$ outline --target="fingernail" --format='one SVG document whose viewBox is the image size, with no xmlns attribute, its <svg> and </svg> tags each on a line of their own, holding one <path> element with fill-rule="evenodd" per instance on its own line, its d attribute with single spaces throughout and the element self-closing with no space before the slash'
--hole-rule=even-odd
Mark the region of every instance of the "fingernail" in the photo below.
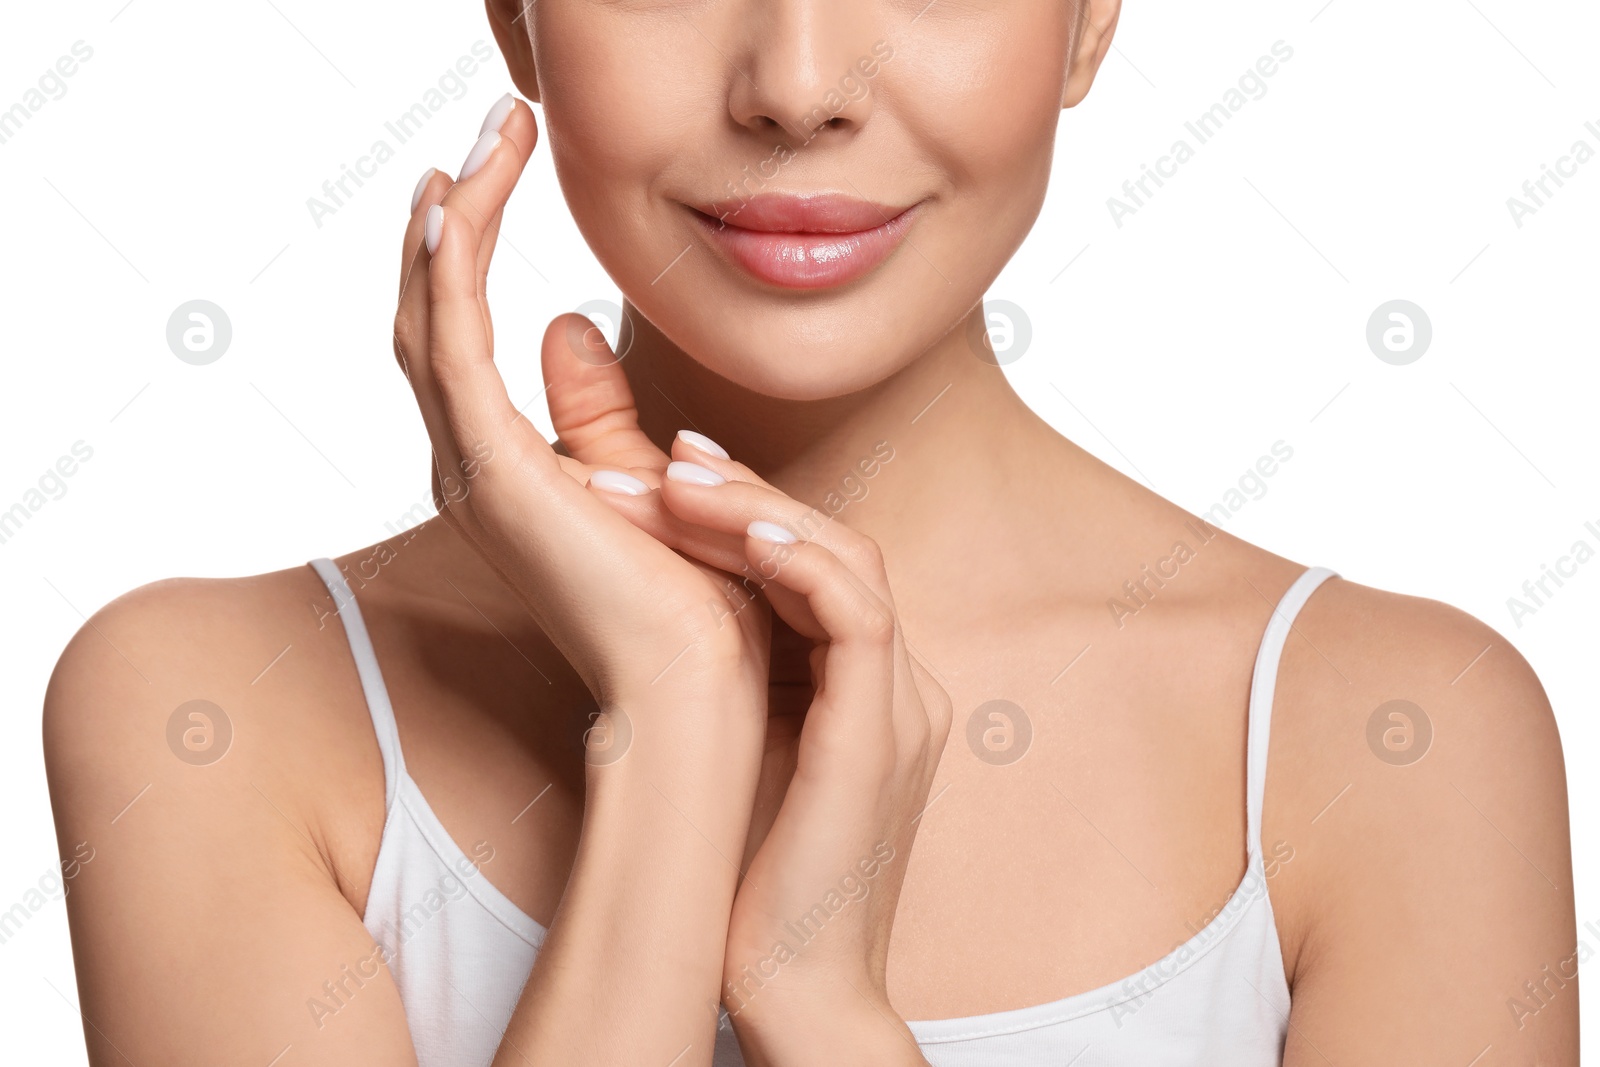
<svg viewBox="0 0 1600 1067">
<path fill-rule="evenodd" d="M 425 221 L 425 243 L 431 257 L 435 254 L 442 237 L 442 229 L 444 218 L 444 210 L 442 205 L 433 205 L 428 211 Z"/>
<path fill-rule="evenodd" d="M 486 163 L 502 139 L 498 131 L 489 131 L 481 136 L 470 151 L 462 165 L 457 180 L 459 182 L 468 179 Z"/>
<path fill-rule="evenodd" d="M 774 523 L 762 520 L 757 520 L 750 523 L 746 530 L 749 537 L 771 544 L 788 545 L 797 543 L 798 539 L 786 529 Z"/>
<path fill-rule="evenodd" d="M 639 479 L 623 472 L 611 470 L 599 470 L 592 473 L 588 483 L 591 487 L 608 492 L 631 496 L 640 496 L 649 492 L 649 486 Z"/>
<path fill-rule="evenodd" d="M 511 93 L 507 93 L 497 100 L 490 108 L 480 130 L 480 135 L 490 131 L 499 131 L 507 118 L 515 108 L 515 98 Z"/>
<path fill-rule="evenodd" d="M 709 437 L 692 430 L 684 429 L 677 432 L 678 438 L 687 444 L 707 454 L 723 459 L 730 459 L 729 453 Z"/>
<path fill-rule="evenodd" d="M 428 184 L 435 173 L 437 173 L 437 169 L 430 167 L 422 176 L 417 184 L 411 200 L 411 211 L 414 213 L 423 195 Z"/>
<path fill-rule="evenodd" d="M 722 485 L 726 482 L 725 478 L 713 471 L 700 465 L 681 461 L 672 461 L 667 468 L 667 477 L 671 480 L 700 486 L 711 487 Z"/>
</svg>

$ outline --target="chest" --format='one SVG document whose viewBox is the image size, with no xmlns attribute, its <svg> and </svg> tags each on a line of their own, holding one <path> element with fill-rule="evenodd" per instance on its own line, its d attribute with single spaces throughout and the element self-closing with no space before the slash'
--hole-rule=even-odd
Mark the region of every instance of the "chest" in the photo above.
<svg viewBox="0 0 1600 1067">
<path fill-rule="evenodd" d="M 1222 910 L 1244 874 L 1244 766 L 1249 657 L 1238 671 L 1152 669 L 1146 652 L 1133 646 L 1096 656 L 1096 649 L 1048 635 L 1030 641 L 930 642 L 923 658 L 934 663 L 955 707 L 954 721 L 908 865 L 889 956 L 890 997 L 907 1019 L 939 1019 L 983 1014 L 1053 1001 L 1136 974 L 1203 930 Z M 565 887 L 582 820 L 581 733 L 587 721 L 587 694 L 550 666 L 501 655 L 465 671 L 445 649 L 423 656 L 406 634 L 379 623 L 371 629 L 391 692 L 407 770 L 442 827 L 464 852 L 493 855 L 480 872 L 510 903 L 540 924 L 549 925 Z M 768 816 L 780 799 L 792 762 L 784 755 L 800 716 L 774 729 L 762 792 Z M 354 870 L 371 870 L 374 855 L 354 858 Z"/>
</svg>

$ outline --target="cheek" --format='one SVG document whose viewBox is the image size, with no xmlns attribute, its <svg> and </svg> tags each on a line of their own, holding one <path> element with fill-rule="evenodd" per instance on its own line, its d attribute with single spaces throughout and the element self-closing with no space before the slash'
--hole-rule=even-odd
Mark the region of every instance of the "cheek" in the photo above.
<svg viewBox="0 0 1600 1067">
<path fill-rule="evenodd" d="M 1047 185 L 1066 74 L 1070 27 L 1065 16 L 1040 14 L 1036 3 L 1017 3 L 1013 17 L 996 18 L 976 34 L 967 27 L 940 27 L 942 34 L 931 46 L 905 50 L 888 69 L 884 92 L 916 142 L 916 152 L 939 169 L 961 208 L 981 203 L 993 218 L 1035 214 Z M 1065 10 L 1071 5 L 1050 3 L 1049 7 Z"/>
<path fill-rule="evenodd" d="M 597 5 L 546 4 L 541 12 L 536 44 L 541 87 L 544 131 L 565 195 L 586 238 L 600 247 L 619 238 L 617 219 L 637 218 L 654 189 L 654 179 L 674 166 L 686 147 L 704 138 L 696 129 L 715 87 L 698 84 L 709 75 L 703 68 L 672 59 L 682 51 L 678 45 L 663 46 L 662 37 L 682 33 L 681 27 L 669 30 L 653 19 L 607 17 Z"/>
</svg>

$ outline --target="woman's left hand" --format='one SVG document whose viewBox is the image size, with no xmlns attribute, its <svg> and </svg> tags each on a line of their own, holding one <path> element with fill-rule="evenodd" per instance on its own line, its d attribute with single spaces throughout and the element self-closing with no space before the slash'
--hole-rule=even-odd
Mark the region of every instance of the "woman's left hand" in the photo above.
<svg viewBox="0 0 1600 1067">
<path fill-rule="evenodd" d="M 885 968 L 891 929 L 919 814 L 925 806 L 950 724 L 950 698 L 909 654 L 900 630 L 881 552 L 872 540 L 776 490 L 747 468 L 678 439 L 660 493 L 633 497 L 598 494 L 671 547 L 732 574 L 730 612 L 758 589 L 780 619 L 811 644 L 810 671 L 814 696 L 795 738 L 769 728 L 767 769 L 793 773 L 764 839 L 760 817 L 752 829 L 754 855 L 733 906 L 725 959 L 723 998 L 747 1058 L 759 1063 L 923 1062 L 909 1031 L 888 1003 Z"/>
</svg>

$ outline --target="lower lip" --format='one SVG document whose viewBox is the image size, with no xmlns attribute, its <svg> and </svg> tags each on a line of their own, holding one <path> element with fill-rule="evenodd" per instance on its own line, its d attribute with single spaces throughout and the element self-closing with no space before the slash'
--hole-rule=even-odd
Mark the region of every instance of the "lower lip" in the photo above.
<svg viewBox="0 0 1600 1067">
<path fill-rule="evenodd" d="M 698 212 L 693 212 L 714 243 L 737 264 L 762 281 L 788 289 L 809 290 L 839 287 L 867 275 L 889 257 L 902 242 L 916 211 L 914 206 L 873 229 L 848 233 L 786 233 L 745 230 Z"/>
</svg>

